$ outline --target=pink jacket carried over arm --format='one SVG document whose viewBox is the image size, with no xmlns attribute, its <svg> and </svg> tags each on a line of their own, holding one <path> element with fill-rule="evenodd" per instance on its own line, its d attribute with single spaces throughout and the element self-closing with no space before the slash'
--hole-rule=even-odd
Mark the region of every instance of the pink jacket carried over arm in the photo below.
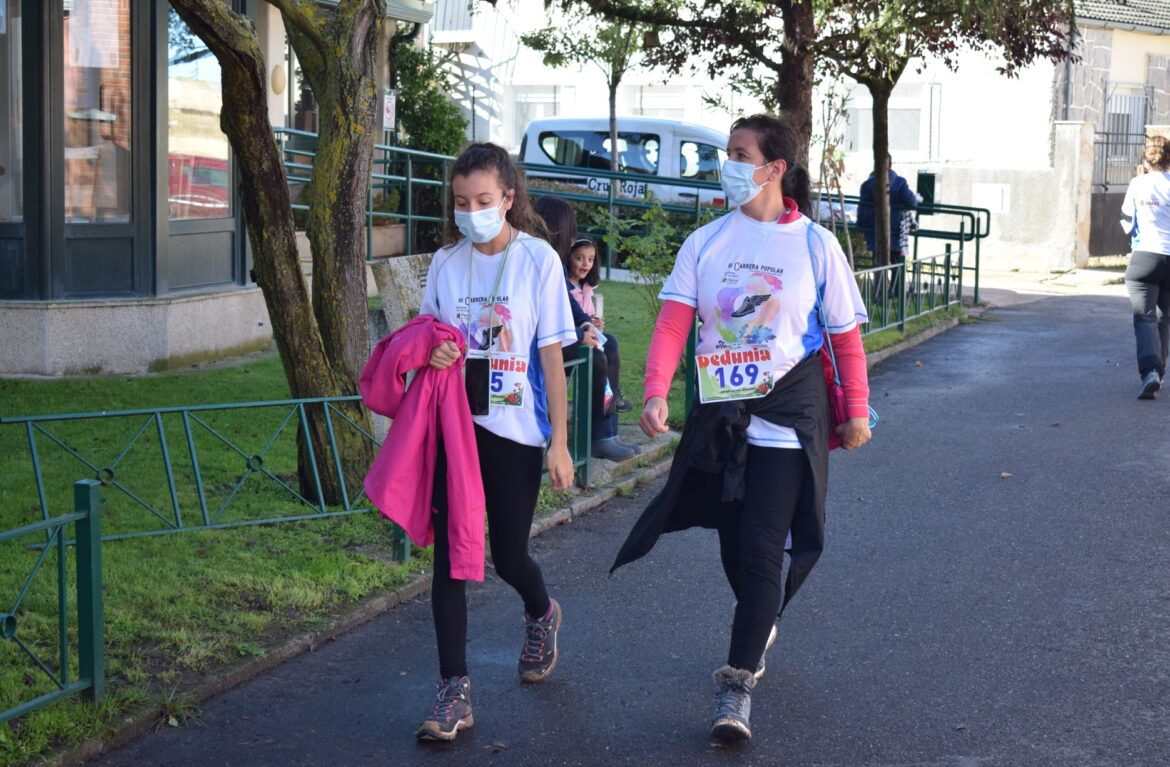
<svg viewBox="0 0 1170 767">
<path fill-rule="evenodd" d="M 394 419 L 390 430 L 364 481 L 365 492 L 382 514 L 402 527 L 415 545 L 430 546 L 434 540 L 432 497 L 437 453 L 440 437 L 447 457 L 447 479 L 451 579 L 481 581 L 484 577 L 485 530 L 485 502 L 473 423 L 462 377 L 463 360 L 442 371 L 429 366 L 431 351 L 445 341 L 452 341 L 463 351 L 465 341 L 458 330 L 429 315 L 420 315 L 377 344 L 360 377 L 359 390 L 368 409 Z M 418 371 L 408 389 L 405 382 L 408 371 Z"/>
</svg>

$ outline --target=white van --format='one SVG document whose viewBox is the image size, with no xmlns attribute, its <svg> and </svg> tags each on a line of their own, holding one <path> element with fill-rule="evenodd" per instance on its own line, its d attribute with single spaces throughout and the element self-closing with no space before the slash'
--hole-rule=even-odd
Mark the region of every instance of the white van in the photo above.
<svg viewBox="0 0 1170 767">
<path fill-rule="evenodd" d="M 724 195 L 720 189 L 698 189 L 675 185 L 651 183 L 654 176 L 719 182 L 722 163 L 726 156 L 728 134 L 685 122 L 645 117 L 618 117 L 618 172 L 647 176 L 646 182 L 619 182 L 618 194 L 628 197 L 642 197 L 650 190 L 662 201 L 693 203 L 697 194 L 702 203 L 719 205 L 724 204 Z M 608 117 L 592 118 L 549 118 L 532 121 L 527 125 L 518 158 L 529 165 L 544 165 L 606 171 L 610 170 L 610 138 Z M 527 172 L 530 177 L 584 184 L 594 193 L 607 194 L 610 180 L 590 176 L 544 175 L 530 167 Z"/>
</svg>

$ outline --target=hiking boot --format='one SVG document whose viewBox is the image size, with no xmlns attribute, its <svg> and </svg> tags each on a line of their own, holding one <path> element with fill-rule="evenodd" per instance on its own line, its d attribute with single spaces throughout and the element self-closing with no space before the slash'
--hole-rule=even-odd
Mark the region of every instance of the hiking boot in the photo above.
<svg viewBox="0 0 1170 767">
<path fill-rule="evenodd" d="M 543 618 L 535 619 L 525 613 L 525 637 L 519 659 L 518 672 L 522 682 L 538 682 L 548 677 L 556 666 L 557 658 L 557 636 L 562 618 L 561 608 L 557 600 L 551 599 L 548 612 Z"/>
<path fill-rule="evenodd" d="M 450 741 L 454 739 L 461 728 L 470 728 L 474 726 L 474 721 L 470 699 L 470 681 L 467 676 L 447 678 L 440 683 L 436 700 L 429 715 L 417 729 L 415 735 L 418 740 L 431 740 Z"/>
<path fill-rule="evenodd" d="M 730 742 L 746 741 L 751 739 L 750 718 L 751 692 L 756 683 L 753 671 L 725 666 L 714 672 L 714 680 L 719 689 L 714 698 L 714 716 L 711 726 L 711 736 L 719 741 Z"/>
<path fill-rule="evenodd" d="M 754 679 L 758 682 L 764 675 L 766 670 L 765 657 L 767 650 L 771 648 L 775 641 L 778 633 L 776 624 L 773 624 L 765 647 L 764 654 L 762 654 L 756 670 L 753 675 Z"/>
<path fill-rule="evenodd" d="M 622 413 L 631 411 L 633 408 L 633 404 L 623 393 L 618 392 L 614 399 L 614 408 L 616 412 Z"/>
<path fill-rule="evenodd" d="M 1161 387 L 1161 379 L 1156 371 L 1152 370 L 1143 376 L 1141 390 L 1137 399 L 1148 400 L 1156 399 L 1156 394 Z"/>
<path fill-rule="evenodd" d="M 592 441 L 591 452 L 591 457 L 618 462 L 623 461 L 633 457 L 639 453 L 640 449 L 634 447 L 618 441 L 616 437 Z"/>
</svg>

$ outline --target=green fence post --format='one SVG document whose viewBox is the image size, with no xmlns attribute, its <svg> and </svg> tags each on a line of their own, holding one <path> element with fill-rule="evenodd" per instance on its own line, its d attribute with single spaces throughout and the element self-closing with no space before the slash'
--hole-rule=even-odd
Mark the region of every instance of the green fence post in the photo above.
<svg viewBox="0 0 1170 767">
<path fill-rule="evenodd" d="M 950 243 L 946 243 L 945 249 L 944 286 L 943 304 L 944 308 L 949 308 L 950 303 L 952 272 L 952 256 Z M 961 294 L 960 296 L 960 306 L 961 304 Z"/>
<path fill-rule="evenodd" d="M 899 268 L 901 273 L 898 279 L 898 323 L 899 331 L 904 334 L 906 327 L 907 301 L 907 291 L 909 286 L 910 274 L 914 275 L 913 280 L 915 285 L 918 282 L 917 261 L 913 260 L 910 262 L 913 266 L 913 272 L 908 271 L 906 258 L 904 256 Z"/>
<path fill-rule="evenodd" d="M 974 289 L 974 300 L 975 306 L 979 304 L 980 270 L 980 245 L 981 237 L 975 236 L 975 266 Z"/>
<path fill-rule="evenodd" d="M 104 611 L 102 585 L 100 481 L 92 480 L 79 480 L 74 485 L 75 511 L 84 513 L 86 517 L 76 522 L 76 540 L 79 666 L 79 676 L 92 682 L 83 695 L 89 700 L 99 702 L 104 698 L 106 690 L 104 652 Z"/>
<path fill-rule="evenodd" d="M 574 397 L 571 418 L 573 429 L 573 438 L 572 447 L 574 463 L 584 457 L 580 470 L 577 474 L 577 484 L 583 488 L 588 487 L 590 475 L 591 446 L 592 438 L 592 390 L 590 384 L 592 377 L 592 349 L 582 344 L 577 355 L 581 362 L 573 367 L 575 382 Z"/>
<path fill-rule="evenodd" d="M 404 529 L 396 523 L 391 523 L 392 527 L 391 538 L 391 558 L 396 561 L 406 562 L 410 560 L 412 548 L 411 542 Z"/>
<path fill-rule="evenodd" d="M 406 226 L 404 244 L 405 255 L 412 255 L 416 253 L 415 232 L 413 208 L 413 164 L 411 155 L 407 153 L 405 161 L 405 181 L 406 203 L 405 207 L 406 219 Z"/>
</svg>

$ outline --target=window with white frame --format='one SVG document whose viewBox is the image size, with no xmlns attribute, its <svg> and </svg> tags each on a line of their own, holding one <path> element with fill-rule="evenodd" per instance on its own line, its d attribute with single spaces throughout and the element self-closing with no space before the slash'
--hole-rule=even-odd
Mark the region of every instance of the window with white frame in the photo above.
<svg viewBox="0 0 1170 767">
<path fill-rule="evenodd" d="M 939 97 L 937 84 L 917 83 L 905 83 L 896 87 L 889 100 L 887 116 L 888 120 L 889 150 L 893 153 L 916 154 L 930 154 L 932 138 L 930 131 L 931 124 L 935 119 L 935 99 Z M 872 101 L 866 93 L 855 91 L 854 101 L 846 110 L 844 148 L 847 153 L 868 153 L 872 151 L 873 141 L 873 114 Z"/>
</svg>

